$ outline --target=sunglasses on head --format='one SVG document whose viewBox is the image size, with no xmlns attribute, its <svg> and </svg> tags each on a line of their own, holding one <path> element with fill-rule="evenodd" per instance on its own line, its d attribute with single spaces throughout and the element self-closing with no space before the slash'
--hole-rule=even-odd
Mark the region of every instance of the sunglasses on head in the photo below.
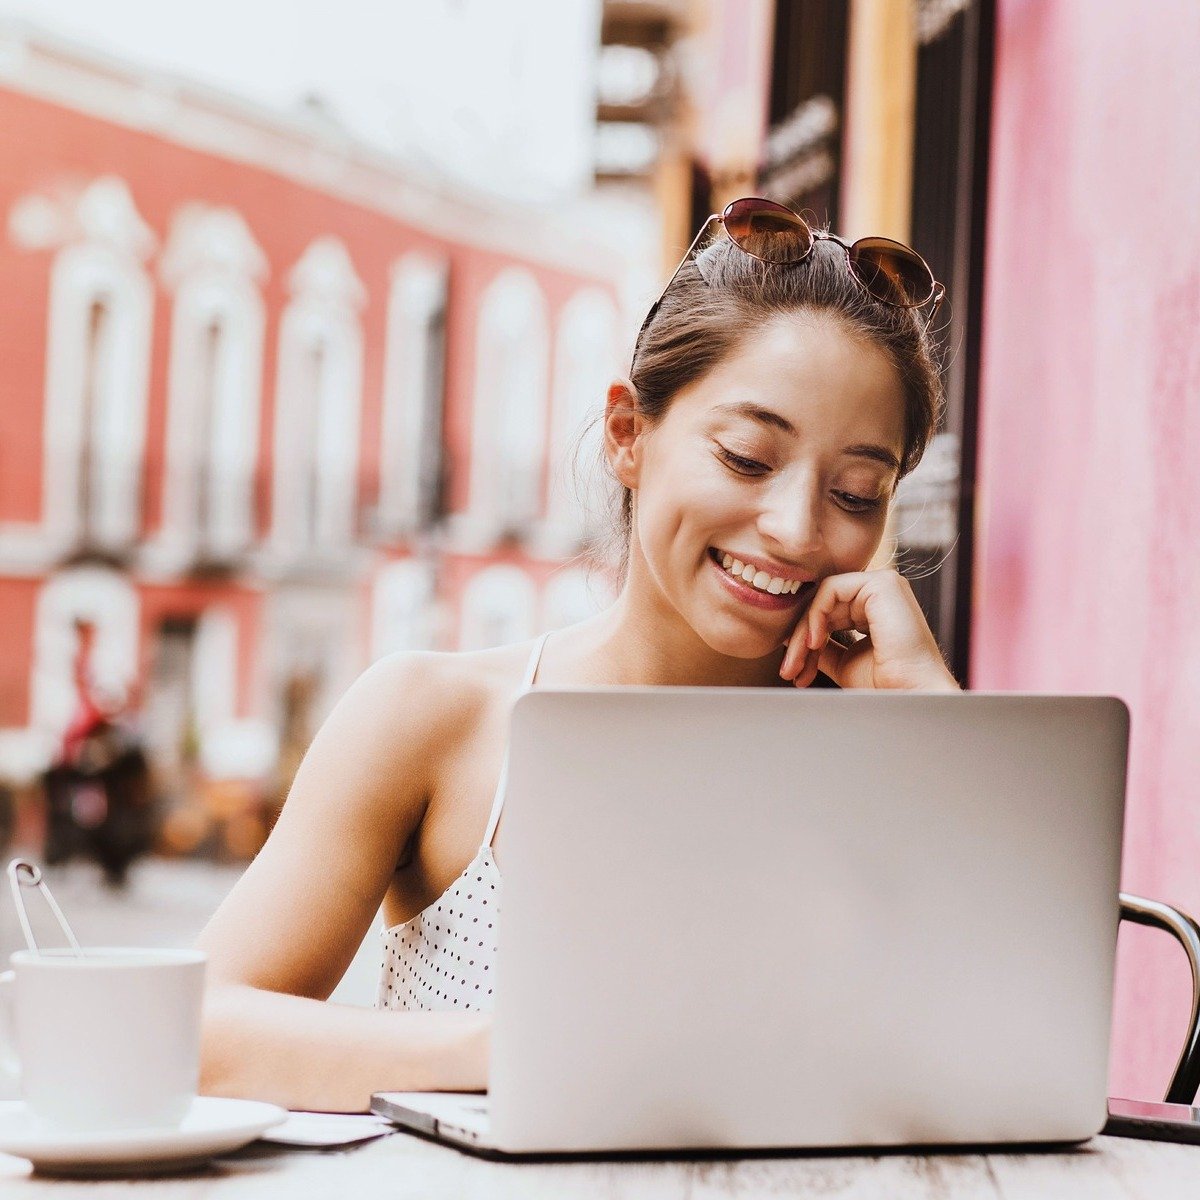
<svg viewBox="0 0 1200 1200">
<path fill-rule="evenodd" d="M 804 261 L 820 239 L 835 242 L 845 250 L 847 267 L 854 279 L 873 299 L 898 308 L 916 308 L 935 300 L 926 327 L 932 323 L 945 296 L 945 287 L 936 281 L 926 261 L 912 248 L 886 237 L 866 237 L 850 243 L 835 235 L 812 227 L 795 211 L 782 204 L 761 198 L 744 198 L 732 202 L 719 214 L 713 214 L 706 220 L 640 327 L 633 351 L 634 361 L 643 335 L 682 268 L 687 263 L 714 221 L 720 222 L 730 240 L 744 252 L 765 263 L 792 265 Z"/>
</svg>

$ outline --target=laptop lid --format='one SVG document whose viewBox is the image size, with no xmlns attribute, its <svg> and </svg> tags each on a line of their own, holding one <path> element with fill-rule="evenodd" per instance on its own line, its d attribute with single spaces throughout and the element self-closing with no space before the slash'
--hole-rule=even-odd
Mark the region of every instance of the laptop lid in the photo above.
<svg viewBox="0 0 1200 1200">
<path fill-rule="evenodd" d="M 1127 708 L 1113 698 L 704 688 L 533 689 L 514 706 L 501 864 L 505 880 L 491 1070 L 491 1143 L 515 1152 L 1062 1141 L 1086 1139 L 1104 1124 L 1128 725 Z"/>
</svg>

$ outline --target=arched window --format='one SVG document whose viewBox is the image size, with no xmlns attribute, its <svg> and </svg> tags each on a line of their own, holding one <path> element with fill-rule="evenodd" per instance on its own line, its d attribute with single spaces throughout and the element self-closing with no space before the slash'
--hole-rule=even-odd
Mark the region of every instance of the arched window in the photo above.
<svg viewBox="0 0 1200 1200">
<path fill-rule="evenodd" d="M 372 600 L 372 658 L 378 658 L 397 651 L 433 649 L 435 641 L 437 612 L 434 591 L 434 572 L 430 563 L 413 558 L 389 563 L 380 570 L 374 582 Z"/>
<path fill-rule="evenodd" d="M 255 533 L 255 472 L 258 448 L 264 308 L 258 286 L 267 274 L 267 261 L 241 217 L 232 210 L 189 204 L 176 218 L 164 257 L 161 273 L 174 292 L 169 384 L 162 542 L 165 548 L 188 559 L 197 556 L 222 558 L 245 548 Z"/>
<path fill-rule="evenodd" d="M 495 278 L 482 299 L 478 324 L 470 473 L 469 528 L 485 542 L 505 532 L 525 531 L 540 514 L 546 417 L 549 341 L 546 305 L 539 287 L 530 272 L 512 267 Z"/>
<path fill-rule="evenodd" d="M 295 766 L 320 724 L 359 672 L 363 645 L 361 596 L 355 590 L 318 583 L 296 583 L 272 590 L 263 605 L 261 654 L 263 677 L 275 726 L 280 732 L 285 774 Z"/>
<path fill-rule="evenodd" d="M 389 299 L 382 424 L 379 513 L 380 531 L 387 537 L 428 526 L 441 515 L 443 504 L 443 426 L 448 267 L 447 262 L 414 252 L 393 266 Z"/>
<path fill-rule="evenodd" d="M 237 712 L 238 656 L 238 626 L 236 615 L 228 609 L 220 606 L 214 606 L 205 610 L 197 622 L 195 635 L 192 677 L 192 703 L 198 731 L 202 739 L 232 722 Z"/>
<path fill-rule="evenodd" d="M 126 183 L 117 177 L 104 177 L 66 198 L 26 197 L 15 206 L 9 223 L 15 239 L 27 249 L 56 248 L 50 278 L 44 418 L 43 527 L 51 541 L 63 547 L 82 542 L 99 549 L 120 550 L 140 533 L 142 478 L 154 287 L 141 265 L 155 246 L 155 236 L 138 212 Z"/>
<path fill-rule="evenodd" d="M 272 536 L 276 547 L 287 556 L 343 550 L 355 537 L 358 458 L 361 417 L 362 334 L 358 315 L 367 297 L 343 243 L 334 238 L 322 238 L 312 243 L 287 278 L 292 297 L 281 318 L 275 416 Z"/>
<path fill-rule="evenodd" d="M 533 636 L 536 595 L 533 583 L 523 571 L 512 565 L 493 565 L 482 570 L 469 582 L 463 593 L 460 648 L 464 650 L 480 649 L 522 640 Z"/>
<path fill-rule="evenodd" d="M 555 574 L 546 586 L 544 594 L 542 629 L 557 629 L 583 620 L 595 614 L 611 603 L 614 597 L 610 582 L 598 572 L 577 568 L 572 568 Z"/>
<path fill-rule="evenodd" d="M 604 518 L 605 479 L 600 460 L 602 426 L 594 422 L 581 442 L 580 436 L 587 423 L 603 412 L 607 387 L 617 370 L 616 353 L 617 314 L 611 298 L 598 288 L 578 292 L 563 308 L 556 337 L 553 406 L 550 455 L 551 485 L 545 533 L 563 555 L 573 552 L 586 534 Z"/>
<path fill-rule="evenodd" d="M 91 684 L 97 693 L 118 703 L 127 697 L 134 683 L 138 660 L 139 630 L 139 600 L 136 592 L 124 576 L 106 567 L 82 566 L 63 571 L 49 579 L 41 590 L 36 603 L 32 686 L 31 691 L 32 725 L 58 733 L 65 729 L 76 709 L 78 697 L 74 680 L 75 662 L 79 644 L 79 622 L 94 627 L 94 639 L 90 661 Z"/>
</svg>

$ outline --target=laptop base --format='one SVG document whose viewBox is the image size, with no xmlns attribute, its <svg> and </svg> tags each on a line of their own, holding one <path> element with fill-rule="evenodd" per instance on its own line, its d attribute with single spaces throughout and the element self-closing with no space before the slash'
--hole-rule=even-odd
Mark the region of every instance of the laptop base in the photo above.
<svg viewBox="0 0 1200 1200">
<path fill-rule="evenodd" d="M 1045 1142 L 936 1144 L 913 1146 L 765 1147 L 683 1147 L 672 1149 L 595 1151 L 505 1151 L 478 1139 L 485 1134 L 472 1137 L 431 1113 L 408 1107 L 388 1098 L 395 1093 L 375 1093 L 371 1099 L 371 1111 L 391 1121 L 402 1132 L 488 1161 L 543 1163 L 591 1161 L 603 1162 L 710 1161 L 745 1159 L 802 1158 L 919 1154 L 958 1155 L 977 1155 L 983 1153 L 1069 1153 L 1081 1151 L 1091 1139 Z"/>
</svg>

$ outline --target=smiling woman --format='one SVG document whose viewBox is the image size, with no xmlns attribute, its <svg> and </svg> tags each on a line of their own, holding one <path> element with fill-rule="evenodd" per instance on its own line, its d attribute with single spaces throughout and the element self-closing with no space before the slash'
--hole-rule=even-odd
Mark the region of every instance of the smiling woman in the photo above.
<svg viewBox="0 0 1200 1200">
<path fill-rule="evenodd" d="M 610 383 L 602 417 L 604 463 L 620 486 L 617 520 L 624 579 L 618 597 L 606 610 L 535 641 L 464 653 L 400 653 L 379 661 L 348 691 L 312 744 L 269 841 L 201 936 L 210 957 L 203 1090 L 317 1109 L 362 1108 L 374 1090 L 484 1089 L 501 913 L 508 720 L 516 696 L 535 683 L 557 686 L 622 685 L 810 686 L 821 676 L 840 686 L 952 690 L 955 685 L 908 585 L 895 571 L 867 569 L 882 540 L 896 483 L 919 459 L 933 429 L 941 393 L 931 343 L 913 308 L 882 299 L 847 269 L 846 247 L 818 237 L 802 262 L 763 262 L 725 239 L 686 259 L 643 328 L 630 376 Z M 385 926 L 377 1012 L 324 1004 L 380 908 Z"/>
<path fill-rule="evenodd" d="M 798 262 L 763 261 L 726 236 L 683 261 L 640 332 L 629 377 L 611 385 L 605 416 L 605 459 L 620 486 L 615 526 L 629 595 L 656 591 L 669 597 L 708 646 L 743 660 L 763 661 L 770 650 L 790 644 L 778 673 L 804 687 L 822 671 L 843 686 L 954 686 L 910 589 L 896 571 L 866 571 L 881 542 L 895 485 L 918 462 L 936 426 L 942 396 L 935 347 L 916 304 L 886 302 L 851 269 L 846 246 L 818 230 Z M 688 563 L 716 565 L 726 599 L 723 606 L 673 581 L 686 579 Z M 828 635 L 849 630 L 866 636 L 847 645 Z M 939 287 L 929 278 L 916 291 L 931 298 Z M 867 622 L 867 601 L 885 626 Z M 749 620 L 745 606 L 774 616 Z"/>
</svg>

